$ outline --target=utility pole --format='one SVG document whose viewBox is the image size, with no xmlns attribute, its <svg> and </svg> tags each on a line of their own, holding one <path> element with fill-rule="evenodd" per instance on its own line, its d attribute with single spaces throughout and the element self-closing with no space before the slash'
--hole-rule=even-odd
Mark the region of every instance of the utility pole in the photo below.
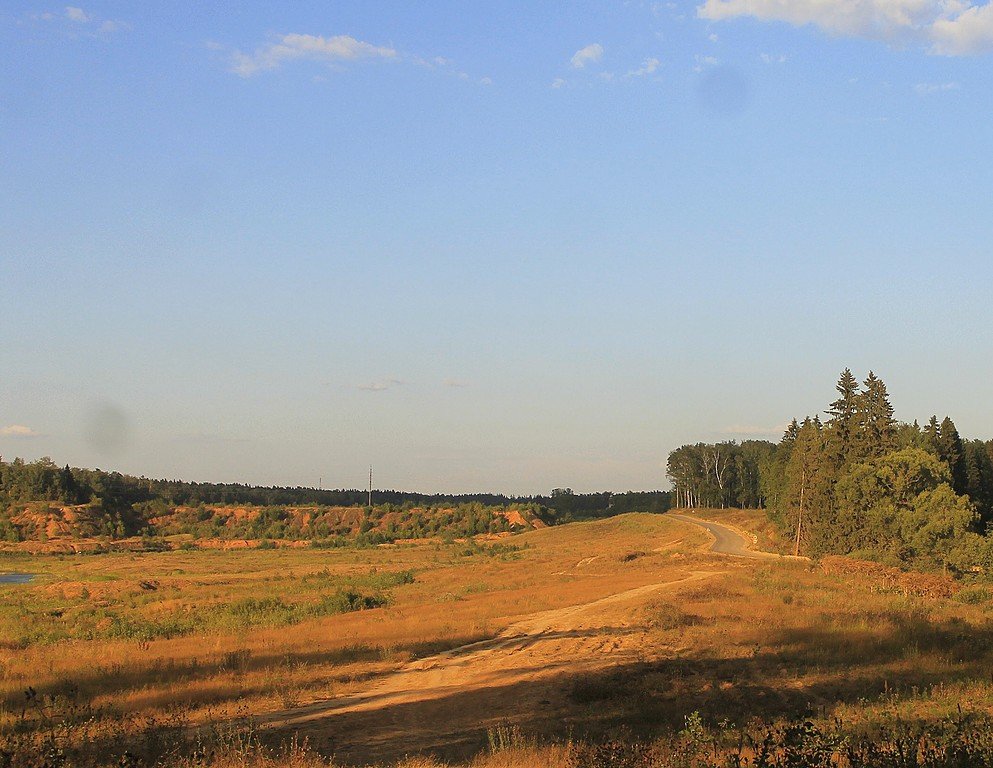
<svg viewBox="0 0 993 768">
<path fill-rule="evenodd" d="M 368 498 L 368 506 L 371 510 L 372 506 L 372 492 L 373 472 L 373 468 L 370 464 L 369 475 Z"/>
</svg>

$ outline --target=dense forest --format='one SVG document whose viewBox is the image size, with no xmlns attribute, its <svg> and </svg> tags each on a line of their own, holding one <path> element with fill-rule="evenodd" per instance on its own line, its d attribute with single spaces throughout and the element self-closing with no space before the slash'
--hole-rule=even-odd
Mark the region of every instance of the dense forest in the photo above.
<svg viewBox="0 0 993 768">
<path fill-rule="evenodd" d="M 861 384 L 847 368 L 837 382 L 837 398 L 827 407 L 823 421 L 818 415 L 791 422 L 778 445 L 764 441 L 728 442 L 682 446 L 669 455 L 667 474 L 672 484 L 674 506 L 735 506 L 767 509 L 769 515 L 796 544 L 799 552 L 814 555 L 837 553 L 863 555 L 897 563 L 949 568 L 961 571 L 986 570 L 993 566 L 993 536 L 986 536 L 993 516 L 993 440 L 963 440 L 951 418 L 932 416 L 925 426 L 896 422 L 885 383 L 871 372 Z"/>
<path fill-rule="evenodd" d="M 772 442 L 752 440 L 738 444 L 733 441 L 711 444 L 700 443 L 681 447 L 670 453 L 667 472 L 673 487 L 673 504 L 678 507 L 717 507 L 762 508 L 766 501 L 761 482 L 763 469 L 775 454 L 776 447 Z"/>
<path fill-rule="evenodd" d="M 669 494 L 663 491 L 578 494 L 567 488 L 553 490 L 549 496 L 507 496 L 496 494 L 427 494 L 374 489 L 370 508 L 368 491 L 277 487 L 156 480 L 93 469 L 62 467 L 45 458 L 33 462 L 0 460 L 0 540 L 43 539 L 47 528 L 71 531 L 76 537 L 190 534 L 202 538 L 359 540 L 368 543 L 441 535 L 462 536 L 520 530 L 519 520 L 535 520 L 548 524 L 603 517 L 632 511 L 663 512 L 669 508 Z M 236 507 L 251 507 L 250 514 L 240 513 Z"/>
</svg>

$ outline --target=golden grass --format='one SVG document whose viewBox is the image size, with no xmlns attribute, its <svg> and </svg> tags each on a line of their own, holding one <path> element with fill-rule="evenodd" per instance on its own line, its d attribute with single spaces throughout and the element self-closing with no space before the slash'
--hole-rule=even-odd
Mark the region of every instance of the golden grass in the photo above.
<svg viewBox="0 0 993 768">
<path fill-rule="evenodd" d="M 559 655 L 560 667 L 531 671 L 526 667 L 539 645 L 507 655 L 507 676 L 457 690 L 440 689 L 438 698 L 328 716 L 292 730 L 341 764 L 394 763 L 409 752 L 408 768 L 440 765 L 439 760 L 488 768 L 574 764 L 569 738 L 653 738 L 680 730 L 688 713 L 698 711 L 708 723 L 784 718 L 803 712 L 822 723 L 840 716 L 853 730 L 867 732 L 888 722 L 941 719 L 960 710 L 993 714 L 993 633 L 988 622 L 990 593 L 974 588 L 968 600 L 909 597 L 855 573 L 828 574 L 801 562 L 752 562 L 698 553 L 706 537 L 655 515 L 628 516 L 529 532 L 503 542 L 519 549 L 484 551 L 437 543 L 366 550 L 202 551 L 6 559 L 4 569 L 44 572 L 37 584 L 2 587 L 0 651 L 0 729 L 11 729 L 19 719 L 25 687 L 83 702 L 96 713 L 94 732 L 149 720 L 183 728 L 264 715 L 367 691 L 412 660 L 496 635 L 522 618 L 552 609 L 580 605 L 635 588 L 705 574 L 668 591 L 598 608 L 602 621 L 575 633 L 547 632 L 537 639 L 545 656 Z M 189 610 L 210 610 L 249 597 L 279 596 L 288 602 L 312 600 L 333 578 L 368 578 L 411 569 L 416 581 L 388 588 L 388 606 L 232 633 L 221 629 L 169 639 L 129 640 L 99 638 L 21 643 L 17 611 L 49 611 L 55 602 L 70 616 L 102 602 L 144 620 Z M 318 759 L 313 751 L 299 750 L 279 763 L 307 768 Z M 518 734 L 495 750 L 487 746 L 501 727 Z M 265 735 L 266 744 L 294 735 L 286 729 Z M 276 758 L 260 752 L 254 758 L 260 767 Z"/>
<path fill-rule="evenodd" d="M 71 621 L 72 612 L 108 602 L 117 611 L 142 618 L 220 606 L 249 597 L 276 595 L 295 600 L 309 578 L 327 572 L 345 577 L 410 569 L 416 573 L 416 583 L 393 588 L 389 607 L 338 615 L 283 627 L 145 641 L 103 639 L 32 643 L 20 648 L 16 637 L 19 618 L 13 605 L 6 605 L 5 634 L 0 636 L 0 693 L 9 721 L 26 686 L 49 692 L 72 683 L 98 708 L 160 715 L 182 701 L 191 723 L 248 711 L 266 711 L 359 689 L 364 679 L 417 657 L 490 636 L 521 615 L 596 598 L 653 580 L 664 554 L 623 564 L 622 555 L 666 527 L 658 519 L 638 517 L 529 533 L 509 540 L 518 550 L 492 556 L 485 552 L 464 556 L 465 545 L 429 545 L 364 550 L 188 551 L 8 560 L 4 567 L 43 572 L 38 583 L 6 588 L 6 594 L 36 612 L 65 611 L 55 622 Z M 159 585 L 155 591 L 144 590 L 139 584 L 153 580 Z M 576 568 L 577 562 L 591 556 L 599 559 Z"/>
</svg>

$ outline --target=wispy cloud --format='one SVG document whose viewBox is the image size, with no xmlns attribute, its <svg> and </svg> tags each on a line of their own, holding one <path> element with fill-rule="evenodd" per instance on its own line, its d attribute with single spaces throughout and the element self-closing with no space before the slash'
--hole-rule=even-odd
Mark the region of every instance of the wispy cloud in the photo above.
<svg viewBox="0 0 993 768">
<path fill-rule="evenodd" d="M 443 386 L 450 388 L 464 388 L 470 386 L 470 383 L 467 381 L 454 378 L 448 378 L 443 381 Z"/>
<path fill-rule="evenodd" d="M 590 64 L 599 62 L 602 58 L 604 53 L 604 47 L 598 43 L 593 43 L 577 51 L 570 59 L 570 63 L 573 68 L 581 69 Z"/>
<path fill-rule="evenodd" d="M 777 21 L 799 26 L 812 25 L 834 35 L 878 40 L 896 46 L 919 45 L 936 54 L 954 56 L 979 54 L 993 51 L 993 3 L 978 4 L 969 0 L 705 0 L 697 9 L 698 17 L 717 21 L 746 16 L 765 21 Z"/>
<path fill-rule="evenodd" d="M 277 69 L 287 61 L 306 60 L 331 64 L 366 59 L 397 59 L 397 50 L 387 46 L 379 46 L 345 35 L 326 37 L 304 34 L 289 33 L 279 36 L 271 42 L 259 48 L 251 55 L 236 50 L 232 57 L 231 71 L 243 77 L 248 77 L 259 72 Z"/>
<path fill-rule="evenodd" d="M 62 27 L 65 32 L 73 37 L 90 37 L 95 38 L 106 37 L 118 32 L 128 31 L 132 29 L 131 25 L 127 22 L 113 19 L 102 19 L 80 7 L 74 6 L 66 6 L 60 12 L 48 11 L 32 16 L 32 19 Z"/>
<path fill-rule="evenodd" d="M 694 57 L 695 64 L 694 71 L 699 73 L 704 71 L 706 68 L 719 66 L 720 60 L 713 56 L 706 56 L 697 54 Z"/>
<path fill-rule="evenodd" d="M 18 438 L 33 438 L 43 436 L 39 432 L 25 425 L 13 424 L 0 428 L 0 436 Z"/>
<path fill-rule="evenodd" d="M 653 57 L 647 57 L 642 60 L 640 65 L 631 69 L 621 76 L 619 72 L 615 77 L 616 72 L 597 68 L 588 75 L 583 75 L 589 82 L 589 78 L 607 83 L 626 79 L 646 77 L 655 73 L 661 65 L 660 59 Z M 599 43 L 593 43 L 577 51 L 568 62 L 573 70 L 591 70 L 590 65 L 599 64 L 603 59 L 606 49 Z M 560 89 L 574 82 L 561 77 L 557 77 L 551 81 L 550 87 L 554 89 Z"/>
<path fill-rule="evenodd" d="M 661 63 L 658 58 L 645 58 L 640 67 L 633 69 L 626 73 L 625 77 L 630 78 L 647 76 L 655 73 L 658 69 Z"/>
<path fill-rule="evenodd" d="M 913 88 L 919 95 L 927 95 L 935 93 L 961 90 L 961 85 L 957 82 L 948 82 L 944 83 L 919 83 Z"/>
<path fill-rule="evenodd" d="M 326 36 L 296 33 L 278 34 L 249 54 L 241 50 L 232 50 L 210 40 L 206 44 L 209 49 L 229 53 L 229 71 L 247 79 L 263 72 L 276 70 L 291 62 L 306 61 L 322 64 L 335 68 L 364 61 L 400 62 L 438 71 L 460 80 L 484 86 L 493 85 L 491 77 L 476 77 L 458 68 L 452 59 L 442 56 L 423 56 L 406 54 L 389 45 L 380 45 L 358 39 L 349 35 Z M 314 82 L 322 82 L 325 78 L 317 75 Z"/>
<path fill-rule="evenodd" d="M 419 56 L 404 56 L 397 53 L 397 60 L 405 60 L 416 65 L 430 69 L 439 70 L 466 82 L 474 82 L 479 85 L 487 86 L 493 84 L 492 78 L 487 76 L 475 78 L 467 72 L 458 69 L 454 61 L 446 57 L 438 56 L 427 58 Z"/>
<path fill-rule="evenodd" d="M 358 385 L 357 387 L 359 390 L 371 392 L 381 392 L 405 384 L 402 380 L 396 377 L 387 377 L 379 380 Z"/>
</svg>

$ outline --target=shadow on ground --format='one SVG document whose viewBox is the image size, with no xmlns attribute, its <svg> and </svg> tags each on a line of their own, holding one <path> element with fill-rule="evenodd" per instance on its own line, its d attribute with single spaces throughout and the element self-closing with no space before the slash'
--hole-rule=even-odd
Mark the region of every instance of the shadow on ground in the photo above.
<svg viewBox="0 0 993 768">
<path fill-rule="evenodd" d="M 559 673 L 541 680 L 492 686 L 469 691 L 453 690 L 431 700 L 389 705 L 367 711 L 336 714 L 331 708 L 322 719 L 265 735 L 274 743 L 296 734 L 345 765 L 387 762 L 416 754 L 429 754 L 445 760 L 465 760 L 487 747 L 488 732 L 500 726 L 519 726 L 523 732 L 544 739 L 654 738 L 679 731 L 687 714 L 698 711 L 710 723 L 728 719 L 740 725 L 755 719 L 770 720 L 832 715 L 840 705 L 876 700 L 885 695 L 892 704 L 910 700 L 935 687 L 973 682 L 989 684 L 993 630 L 951 621 L 932 623 L 920 617 L 888 616 L 893 630 L 882 637 L 858 631 L 795 629 L 776 634 L 750 657 L 733 659 L 701 655 L 614 666 L 603 672 L 574 674 L 565 662 Z M 948 666 L 906 663 L 929 653 L 940 654 Z"/>
</svg>

